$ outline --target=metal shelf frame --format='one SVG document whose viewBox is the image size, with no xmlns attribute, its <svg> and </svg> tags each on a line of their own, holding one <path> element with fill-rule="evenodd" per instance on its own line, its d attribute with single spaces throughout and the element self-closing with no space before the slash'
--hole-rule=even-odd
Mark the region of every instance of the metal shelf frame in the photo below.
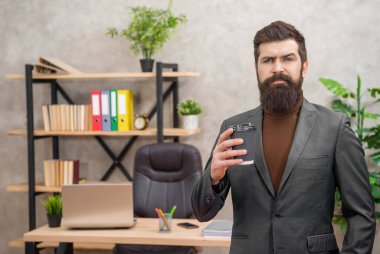
<svg viewBox="0 0 380 254">
<path fill-rule="evenodd" d="M 67 103 L 74 104 L 74 102 L 58 82 L 57 79 L 33 79 L 33 65 L 27 64 L 25 68 L 26 100 L 27 122 L 27 144 L 28 166 L 28 192 L 29 214 L 29 230 L 36 229 L 36 196 L 41 193 L 36 193 L 35 184 L 35 141 L 44 138 L 52 138 L 52 155 L 53 159 L 59 159 L 59 136 L 38 137 L 34 135 L 33 96 L 33 86 L 38 83 L 45 83 L 50 84 L 51 94 L 51 104 L 58 104 L 58 92 L 64 98 Z M 172 93 L 173 113 L 173 128 L 179 128 L 179 118 L 176 107 L 179 101 L 178 92 L 178 77 L 163 77 L 163 69 L 169 69 L 174 72 L 178 72 L 178 64 L 174 64 L 158 62 L 156 64 L 156 102 L 150 111 L 148 115 L 150 121 L 156 113 L 157 115 L 157 142 L 160 143 L 164 141 L 163 128 L 163 104 Z M 94 137 L 112 160 L 112 163 L 100 180 L 103 181 L 107 180 L 117 167 L 129 181 L 133 181 L 126 168 L 121 162 L 126 155 L 139 136 L 132 136 L 118 155 L 114 154 L 101 136 L 95 136 Z M 37 251 L 36 246 L 26 245 L 26 252 L 32 248 Z M 163 88 L 164 82 L 170 82 L 169 86 L 164 92 Z M 173 137 L 173 142 L 179 142 L 179 137 Z"/>
</svg>

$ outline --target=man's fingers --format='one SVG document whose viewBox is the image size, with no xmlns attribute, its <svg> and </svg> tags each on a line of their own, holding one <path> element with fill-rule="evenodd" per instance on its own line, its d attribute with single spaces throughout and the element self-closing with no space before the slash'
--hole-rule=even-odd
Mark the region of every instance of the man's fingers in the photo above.
<svg viewBox="0 0 380 254">
<path fill-rule="evenodd" d="M 235 138 L 237 139 L 231 139 L 223 141 L 223 142 L 218 145 L 218 150 L 216 151 L 223 152 L 229 149 L 233 146 L 240 145 L 244 143 L 244 140 L 240 138 Z"/>
<path fill-rule="evenodd" d="M 233 128 L 228 128 L 228 129 L 221 134 L 220 134 L 217 145 L 218 145 L 228 138 L 233 132 Z"/>
<path fill-rule="evenodd" d="M 224 152 L 218 153 L 216 156 L 217 158 L 221 160 L 225 160 L 236 156 L 239 156 L 247 154 L 247 150 L 243 149 L 239 150 L 228 150 Z"/>
<path fill-rule="evenodd" d="M 241 159 L 231 159 L 227 160 L 224 160 L 218 161 L 217 165 L 220 167 L 227 168 L 232 166 L 241 164 L 244 161 Z"/>
</svg>

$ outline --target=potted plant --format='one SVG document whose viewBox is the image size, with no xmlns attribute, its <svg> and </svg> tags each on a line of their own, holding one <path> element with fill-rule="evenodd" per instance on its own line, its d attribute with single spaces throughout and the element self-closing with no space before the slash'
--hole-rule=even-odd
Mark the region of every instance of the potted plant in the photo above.
<svg viewBox="0 0 380 254">
<path fill-rule="evenodd" d="M 45 200 L 42 203 L 45 208 L 47 214 L 49 227 L 60 227 L 62 215 L 62 203 L 61 196 L 57 194 L 53 195 L 51 195 Z"/>
<path fill-rule="evenodd" d="M 373 164 L 378 167 L 380 166 L 380 124 L 378 120 L 380 119 L 380 114 L 367 112 L 367 109 L 380 102 L 380 88 L 373 88 L 367 89 L 367 94 L 362 93 L 361 81 L 360 76 L 357 76 L 357 83 L 356 92 L 351 91 L 338 82 L 332 79 L 320 78 L 319 81 L 331 92 L 337 97 L 339 97 L 332 102 L 332 109 L 337 112 L 341 112 L 352 118 L 355 126 L 355 132 L 358 138 L 363 145 L 365 149 L 371 149 L 373 153 L 369 156 Z M 372 190 L 372 195 L 374 199 L 376 207 L 376 218 L 380 219 L 380 213 L 378 213 L 380 206 L 380 174 L 375 172 L 369 173 Z M 343 231 L 347 226 L 347 222 L 341 212 L 341 197 L 337 188 L 335 195 L 335 213 L 333 222 L 340 225 L 340 227 Z M 368 127 L 364 125 L 366 119 L 372 119 L 373 125 Z M 366 95 L 371 98 L 364 103 L 364 99 Z"/>
<path fill-rule="evenodd" d="M 198 127 L 198 116 L 203 110 L 201 105 L 197 102 L 191 99 L 189 99 L 182 102 L 177 105 L 178 114 L 182 116 L 183 116 L 183 124 L 185 129 L 197 129 Z"/>
<path fill-rule="evenodd" d="M 140 61 L 141 67 L 143 72 L 151 72 L 153 69 L 153 65 L 154 61 L 152 57 L 170 38 L 174 33 L 179 24 L 186 22 L 186 16 L 184 15 L 175 16 L 172 12 L 171 8 L 172 4 L 172 0 L 170 0 L 169 5 L 167 9 L 160 9 L 145 7 L 146 6 L 131 7 L 131 22 L 127 28 L 119 31 L 117 28 L 109 28 L 106 34 L 111 36 L 112 38 L 119 35 L 125 38 L 133 44 L 129 47 L 136 55 L 141 52 L 143 57 Z"/>
</svg>

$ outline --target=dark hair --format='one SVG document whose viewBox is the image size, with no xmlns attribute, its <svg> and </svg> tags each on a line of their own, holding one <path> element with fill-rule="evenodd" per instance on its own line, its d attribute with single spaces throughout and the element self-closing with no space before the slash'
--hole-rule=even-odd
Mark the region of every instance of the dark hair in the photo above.
<svg viewBox="0 0 380 254">
<path fill-rule="evenodd" d="M 253 41 L 254 47 L 254 52 L 255 62 L 257 63 L 259 55 L 259 46 L 263 43 L 269 42 L 280 41 L 288 39 L 294 39 L 297 43 L 299 47 L 298 51 L 301 58 L 301 62 L 304 63 L 307 59 L 307 53 L 305 44 L 305 40 L 303 36 L 293 25 L 286 23 L 282 21 L 276 21 L 258 31 L 255 36 Z"/>
</svg>

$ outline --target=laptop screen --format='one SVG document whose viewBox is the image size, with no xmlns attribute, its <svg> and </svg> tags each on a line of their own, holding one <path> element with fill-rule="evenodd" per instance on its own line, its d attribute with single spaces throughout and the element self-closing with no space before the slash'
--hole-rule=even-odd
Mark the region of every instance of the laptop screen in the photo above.
<svg viewBox="0 0 380 254">
<path fill-rule="evenodd" d="M 107 228 L 130 227 L 134 225 L 133 208 L 132 184 L 128 183 L 119 184 L 113 183 L 101 183 L 99 184 L 86 184 L 64 185 L 62 188 L 62 202 L 63 214 L 62 223 L 65 228 Z"/>
</svg>

